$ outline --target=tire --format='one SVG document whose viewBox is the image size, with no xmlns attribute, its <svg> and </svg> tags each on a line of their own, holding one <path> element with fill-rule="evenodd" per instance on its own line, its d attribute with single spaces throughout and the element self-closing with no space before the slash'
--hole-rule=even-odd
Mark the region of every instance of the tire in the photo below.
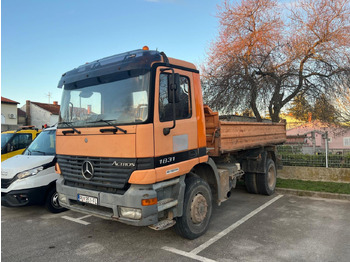
<svg viewBox="0 0 350 262">
<path fill-rule="evenodd" d="M 45 206 L 48 211 L 52 213 L 59 213 L 67 210 L 59 205 L 58 198 L 58 194 L 55 187 L 52 187 L 48 192 L 45 202 Z"/>
<path fill-rule="evenodd" d="M 249 193 L 256 194 L 258 193 L 257 183 L 256 179 L 258 175 L 254 173 L 246 173 L 245 176 L 245 182 L 246 188 Z"/>
<path fill-rule="evenodd" d="M 197 238 L 202 235 L 207 231 L 212 212 L 212 196 L 210 188 L 207 182 L 200 178 L 195 176 L 190 176 L 186 178 L 186 186 L 184 198 L 183 209 L 183 213 L 182 217 L 176 218 L 176 223 L 174 227 L 176 232 L 183 237 L 191 240 Z"/>
<path fill-rule="evenodd" d="M 275 164 L 273 160 L 268 158 L 266 166 L 266 170 L 264 174 L 258 174 L 257 177 L 257 186 L 259 194 L 268 195 L 272 195 L 273 193 L 274 195 L 277 178 L 277 174 Z"/>
</svg>

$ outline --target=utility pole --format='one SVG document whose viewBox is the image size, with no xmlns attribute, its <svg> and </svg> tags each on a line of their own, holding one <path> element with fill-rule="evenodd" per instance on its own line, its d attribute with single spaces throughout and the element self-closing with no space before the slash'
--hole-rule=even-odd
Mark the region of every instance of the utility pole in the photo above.
<svg viewBox="0 0 350 262">
<path fill-rule="evenodd" d="M 51 92 L 50 92 L 45 96 L 48 96 L 48 99 L 50 105 Z"/>
</svg>

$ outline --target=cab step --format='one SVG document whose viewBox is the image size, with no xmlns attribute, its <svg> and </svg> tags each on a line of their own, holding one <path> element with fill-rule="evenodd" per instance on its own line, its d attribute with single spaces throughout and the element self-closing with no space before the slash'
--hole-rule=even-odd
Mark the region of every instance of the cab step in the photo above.
<svg viewBox="0 0 350 262">
<path fill-rule="evenodd" d="M 176 222 L 175 220 L 168 219 L 164 219 L 166 220 L 162 220 L 155 224 L 149 226 L 149 228 L 153 229 L 154 230 L 161 231 L 159 230 L 164 230 L 173 226 L 177 223 Z"/>
<path fill-rule="evenodd" d="M 168 199 L 165 199 L 158 201 L 158 212 L 160 212 L 164 210 L 168 209 L 177 205 L 178 204 L 178 200 L 175 200 L 171 198 L 166 198 Z"/>
</svg>

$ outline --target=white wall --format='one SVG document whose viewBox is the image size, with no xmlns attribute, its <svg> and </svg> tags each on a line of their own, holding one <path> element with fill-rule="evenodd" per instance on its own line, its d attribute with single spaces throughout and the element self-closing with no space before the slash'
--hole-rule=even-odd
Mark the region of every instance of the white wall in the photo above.
<svg viewBox="0 0 350 262">
<path fill-rule="evenodd" d="M 48 126 L 56 124 L 58 121 L 58 115 L 53 115 L 48 111 L 47 111 L 40 107 L 32 103 L 30 103 L 30 109 L 31 121 L 30 125 L 34 125 L 37 128 L 41 129 L 43 125 L 47 124 Z M 25 104 L 22 108 L 22 110 L 26 111 L 26 106 Z"/>
<path fill-rule="evenodd" d="M 5 122 L 1 124 L 12 125 L 17 125 L 17 105 L 15 104 L 9 104 L 1 103 L 1 115 L 3 116 L 2 119 L 2 121 L 4 117 Z M 12 114 L 16 117 L 13 119 L 11 119 L 9 118 L 9 114 Z"/>
</svg>

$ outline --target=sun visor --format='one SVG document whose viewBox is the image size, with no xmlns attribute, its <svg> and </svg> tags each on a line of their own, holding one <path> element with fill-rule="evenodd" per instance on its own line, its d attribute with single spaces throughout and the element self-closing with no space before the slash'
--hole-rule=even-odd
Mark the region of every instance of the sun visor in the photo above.
<svg viewBox="0 0 350 262">
<path fill-rule="evenodd" d="M 106 75 L 110 75 L 124 71 L 135 72 L 134 70 L 140 70 L 144 69 L 149 70 L 153 62 L 161 61 L 161 54 L 157 51 L 136 50 L 129 52 L 108 57 L 89 63 L 80 66 L 74 69 L 63 74 L 58 84 L 58 88 L 62 88 L 63 85 L 69 84 L 88 79 Z"/>
</svg>

